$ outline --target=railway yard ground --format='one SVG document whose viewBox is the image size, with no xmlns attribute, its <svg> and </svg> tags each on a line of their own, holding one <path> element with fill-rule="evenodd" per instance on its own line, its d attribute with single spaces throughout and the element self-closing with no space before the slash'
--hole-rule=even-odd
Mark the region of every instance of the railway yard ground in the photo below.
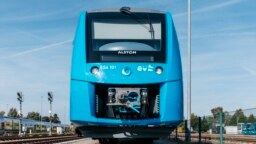
<svg viewBox="0 0 256 144">
<path fill-rule="evenodd" d="M 256 136 L 234 135 L 224 135 L 224 143 L 227 144 L 255 144 L 256 142 Z M 155 144 L 188 144 L 188 143 L 184 141 L 184 139 L 183 135 L 179 135 L 179 137 L 180 138 L 176 139 L 172 135 L 170 140 L 156 140 L 152 143 Z M 201 143 L 204 144 L 219 144 L 219 139 L 218 135 L 214 134 L 213 135 L 203 134 L 202 137 Z M 98 140 L 94 140 L 90 138 L 82 138 L 82 139 L 71 141 L 59 143 L 62 144 L 100 144 Z M 144 143 L 131 140 L 120 140 L 119 139 L 118 144 L 144 144 Z M 200 143 L 198 141 L 197 134 L 193 134 L 195 135 L 192 135 L 192 142 L 189 144 L 196 144 Z"/>
<path fill-rule="evenodd" d="M 45 144 L 58 143 L 66 141 L 71 141 L 81 139 L 81 137 L 73 136 L 69 136 L 63 135 L 61 136 L 43 136 L 27 137 L 11 136 L 0 137 L 0 144 L 31 144 Z"/>
<path fill-rule="evenodd" d="M 240 135 L 224 135 L 224 139 L 223 140 L 225 144 L 256 144 L 256 136 Z M 176 138 L 172 135 L 170 140 L 156 140 L 152 143 L 155 144 L 188 144 L 188 143 L 184 141 L 184 135 L 179 135 L 178 139 L 174 139 Z M 207 134 L 203 134 L 202 137 L 201 143 L 204 144 L 219 144 L 219 136 L 216 134 L 211 135 Z M 90 138 L 83 138 L 78 140 L 65 142 L 59 143 L 62 144 L 100 144 L 98 140 L 94 140 Z M 119 139 L 118 144 L 142 144 L 144 143 L 134 141 L 132 140 L 120 140 Z M 189 144 L 199 144 L 197 134 L 193 134 L 191 138 L 192 142 Z"/>
<path fill-rule="evenodd" d="M 0 144 L 21 144 L 25 143 L 42 144 L 48 143 L 49 144 L 53 143 L 64 144 L 100 144 L 98 140 L 94 140 L 90 138 L 84 138 L 75 136 L 71 136 L 64 135 L 60 136 L 54 136 L 34 137 L 20 137 L 16 136 L 8 137 L 0 137 Z M 223 140 L 225 144 L 256 144 L 256 136 L 248 135 L 224 135 Z M 187 144 L 184 140 L 184 134 L 179 134 L 177 140 L 173 134 L 170 139 L 160 140 L 154 140 L 153 144 Z M 202 134 L 201 144 L 219 144 L 219 135 L 215 134 L 209 135 L 211 134 Z M 117 144 L 144 144 L 142 141 L 138 142 L 131 139 L 127 139 L 125 140 L 118 140 Z M 198 134 L 194 134 L 190 137 L 192 141 L 191 144 L 198 144 Z"/>
<path fill-rule="evenodd" d="M 98 140 L 94 140 L 90 138 L 86 138 L 82 139 L 73 141 L 63 142 L 58 144 L 100 144 Z M 145 144 L 140 142 L 136 143 L 135 141 L 131 140 L 121 140 L 117 142 L 119 143 L 117 144 Z M 168 140 L 156 140 L 152 143 L 155 144 L 176 144 L 176 142 L 172 142 Z"/>
</svg>

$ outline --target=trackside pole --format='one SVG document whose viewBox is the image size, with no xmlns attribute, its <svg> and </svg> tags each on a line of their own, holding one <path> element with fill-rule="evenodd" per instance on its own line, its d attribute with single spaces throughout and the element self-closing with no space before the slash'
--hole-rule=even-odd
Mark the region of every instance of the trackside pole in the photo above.
<svg viewBox="0 0 256 144">
<path fill-rule="evenodd" d="M 187 130 L 187 142 L 190 142 L 191 140 L 191 132 L 190 134 L 191 128 L 191 0 L 188 0 L 188 64 L 187 77 L 188 75 L 187 82 L 187 128 L 186 126 Z"/>
<path fill-rule="evenodd" d="M 53 97 L 53 93 L 51 92 L 46 93 L 48 94 L 48 100 L 50 103 L 50 111 L 49 109 L 50 119 L 49 117 L 50 121 L 50 130 L 49 134 L 51 137 L 52 133 L 52 119 L 53 121 L 52 114 L 52 107 Z"/>
<path fill-rule="evenodd" d="M 18 100 L 20 105 L 19 116 L 19 135 L 23 134 L 22 133 L 22 117 L 23 119 L 22 110 L 22 102 L 24 101 L 24 97 L 22 93 L 23 92 L 17 92 L 17 100 Z"/>
<path fill-rule="evenodd" d="M 198 124 L 199 128 L 198 126 L 199 136 L 199 142 L 197 143 L 201 144 L 202 143 L 201 140 L 201 130 L 202 132 L 201 126 L 202 122 L 201 124 L 201 117 L 199 117 L 198 121 L 199 119 L 199 126 Z"/>
<path fill-rule="evenodd" d="M 185 120 L 185 141 L 188 142 L 188 125 L 187 124 L 188 120 Z"/>
<path fill-rule="evenodd" d="M 223 130 L 222 117 L 222 112 L 220 112 L 219 115 L 220 131 L 220 144 L 223 144 Z"/>
<path fill-rule="evenodd" d="M 175 137 L 175 141 L 178 142 L 178 129 L 176 125 L 176 132 Z"/>
</svg>

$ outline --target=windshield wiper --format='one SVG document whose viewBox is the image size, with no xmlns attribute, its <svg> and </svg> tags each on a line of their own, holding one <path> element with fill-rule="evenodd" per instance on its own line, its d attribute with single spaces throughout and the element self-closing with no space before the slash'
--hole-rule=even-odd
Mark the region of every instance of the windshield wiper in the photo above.
<svg viewBox="0 0 256 144">
<path fill-rule="evenodd" d="M 148 21 L 143 20 L 145 19 L 145 18 L 138 15 L 130 11 L 131 8 L 129 7 L 123 7 L 120 9 L 120 13 L 121 12 L 130 16 L 133 18 L 134 18 L 134 20 L 140 24 L 150 32 L 152 40 L 153 39 L 155 39 L 155 33 L 151 20 L 149 15 L 147 13 L 147 17 Z M 148 23 L 149 25 L 149 27 L 144 24 L 144 23 Z M 138 20 L 142 20 L 144 22 L 142 22 Z"/>
</svg>

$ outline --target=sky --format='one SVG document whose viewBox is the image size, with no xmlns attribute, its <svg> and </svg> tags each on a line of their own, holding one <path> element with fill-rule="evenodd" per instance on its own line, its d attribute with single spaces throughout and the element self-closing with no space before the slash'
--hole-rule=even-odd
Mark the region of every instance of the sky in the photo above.
<svg viewBox="0 0 256 144">
<path fill-rule="evenodd" d="M 69 123 L 69 91 L 72 43 L 80 12 L 98 8 L 108 8 L 125 6 L 154 9 L 164 11 L 169 11 L 172 13 L 179 40 L 183 67 L 184 95 L 184 109 L 186 113 L 186 101 L 187 95 L 186 91 L 187 71 L 187 0 L 86 0 L 22 0 L 0 0 L 0 111 L 13 107 L 18 108 L 17 91 L 22 91 L 25 98 L 23 104 L 23 114 L 32 111 L 42 112 L 43 115 L 48 115 L 49 107 L 49 103 L 47 100 L 47 92 L 52 91 L 54 95 L 53 108 L 53 113 L 58 113 L 62 122 Z M 255 103 L 256 99 L 256 55 L 255 57 L 256 49 L 256 0 L 191 0 L 192 2 L 192 112 L 202 116 L 211 114 L 210 110 L 214 107 L 221 106 L 227 111 L 232 111 L 239 108 L 243 109 L 256 107 Z"/>
</svg>

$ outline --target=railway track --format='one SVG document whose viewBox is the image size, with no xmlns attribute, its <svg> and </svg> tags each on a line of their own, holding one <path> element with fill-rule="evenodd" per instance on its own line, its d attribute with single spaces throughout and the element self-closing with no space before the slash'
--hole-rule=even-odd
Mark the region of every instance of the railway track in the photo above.
<svg viewBox="0 0 256 144">
<path fill-rule="evenodd" d="M 223 141 L 230 142 L 238 142 L 243 143 L 241 142 L 248 143 L 256 143 L 256 136 L 248 135 L 228 135 L 224 134 L 223 137 Z M 219 136 L 218 134 L 202 134 L 201 137 L 201 141 L 205 143 L 213 141 L 218 141 L 220 137 Z M 199 135 L 197 134 L 192 134 L 191 137 L 191 139 L 195 141 L 199 139 Z M 185 139 L 185 134 L 178 134 L 178 138 Z M 172 137 L 175 137 L 175 135 L 172 135 Z"/>
<path fill-rule="evenodd" d="M 65 136 L 63 135 L 51 135 L 53 136 L 45 135 L 38 135 L 26 136 L 22 136 L 14 135 L 12 136 L 0 136 L 0 143 L 1 141 L 14 140 L 23 139 L 38 138 L 48 137 L 52 137 Z"/>
<path fill-rule="evenodd" d="M 0 140 L 0 144 L 22 144 L 26 143 L 31 144 L 48 144 L 62 142 L 74 140 L 81 139 L 80 137 L 74 136 L 48 136 L 46 137 L 1 137 Z"/>
</svg>

